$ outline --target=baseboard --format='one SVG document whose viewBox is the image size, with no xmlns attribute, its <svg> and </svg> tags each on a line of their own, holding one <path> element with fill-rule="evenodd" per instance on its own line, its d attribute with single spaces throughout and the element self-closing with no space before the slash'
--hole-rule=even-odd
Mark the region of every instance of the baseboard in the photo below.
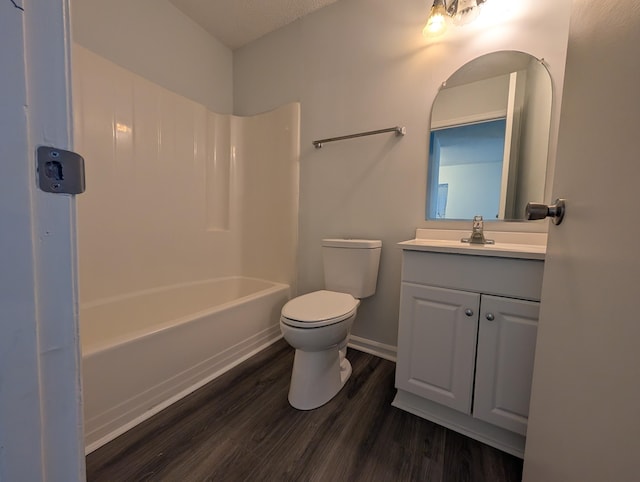
<svg viewBox="0 0 640 482">
<path fill-rule="evenodd" d="M 279 326 L 269 329 L 234 346 L 233 351 L 236 356 L 226 357 L 210 367 L 206 374 L 202 374 L 198 381 L 157 403 L 151 400 L 135 400 L 136 407 L 128 413 L 130 414 L 140 413 L 133 418 L 124 416 L 130 420 L 125 423 L 118 423 L 117 419 L 111 422 L 112 429 L 107 434 L 85 446 L 85 455 L 90 453 L 146 420 L 215 379 L 282 338 Z M 162 392 L 171 393 L 171 388 L 163 387 Z M 179 380 L 172 381 L 179 386 Z M 143 408 L 152 405 L 149 409 Z M 184 374 L 185 378 L 190 375 Z"/>
<path fill-rule="evenodd" d="M 350 335 L 348 346 L 363 352 L 375 355 L 381 358 L 396 362 L 397 356 L 397 347 L 395 346 L 384 344 L 376 341 L 352 335 Z"/>
</svg>

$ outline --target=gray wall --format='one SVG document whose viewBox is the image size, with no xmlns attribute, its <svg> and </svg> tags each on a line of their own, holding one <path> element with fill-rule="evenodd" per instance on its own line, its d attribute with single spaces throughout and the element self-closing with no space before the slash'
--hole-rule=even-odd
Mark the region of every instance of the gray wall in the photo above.
<svg viewBox="0 0 640 482">
<path fill-rule="evenodd" d="M 71 0 L 72 37 L 75 42 L 115 63 L 168 89 L 204 105 L 214 112 L 231 114 L 233 110 L 233 89 L 232 52 L 166 0 Z"/>
<path fill-rule="evenodd" d="M 353 331 L 356 335 L 389 345 L 396 345 L 401 252 L 395 243 L 414 237 L 415 228 L 428 226 L 424 219 L 428 129 L 432 102 L 442 81 L 465 63 L 480 55 L 498 50 L 520 50 L 545 59 L 551 73 L 557 98 L 561 96 L 569 19 L 569 3 L 552 0 L 494 1 L 487 3 L 501 12 L 490 17 L 488 7 L 476 22 L 464 28 L 454 27 L 437 40 L 425 40 L 420 33 L 428 12 L 428 5 L 422 0 L 341 0 L 299 20 L 234 52 L 234 106 L 236 114 L 246 115 L 269 110 L 291 101 L 301 101 L 300 217 L 299 250 L 299 290 L 302 294 L 319 288 L 323 285 L 320 242 L 323 237 L 364 237 L 382 239 L 383 247 L 377 295 L 362 303 Z M 397 124 L 407 126 L 407 134 L 403 139 L 385 135 L 330 144 L 317 151 L 310 143 L 314 139 L 388 127 Z M 560 107 L 555 105 L 553 122 L 556 126 Z M 555 156 L 556 137 L 553 133 L 551 156 Z M 508 14 L 497 8 L 506 4 L 511 9 Z"/>
</svg>

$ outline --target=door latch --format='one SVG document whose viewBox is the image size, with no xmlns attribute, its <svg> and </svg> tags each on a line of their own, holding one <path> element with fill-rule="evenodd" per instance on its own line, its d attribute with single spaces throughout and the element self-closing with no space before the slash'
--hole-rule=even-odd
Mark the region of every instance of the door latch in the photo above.
<svg viewBox="0 0 640 482">
<path fill-rule="evenodd" d="M 53 193 L 78 194 L 85 192 L 85 182 L 84 161 L 83 157 L 74 152 L 41 145 L 37 150 L 37 165 L 39 186 L 42 191 Z"/>
</svg>

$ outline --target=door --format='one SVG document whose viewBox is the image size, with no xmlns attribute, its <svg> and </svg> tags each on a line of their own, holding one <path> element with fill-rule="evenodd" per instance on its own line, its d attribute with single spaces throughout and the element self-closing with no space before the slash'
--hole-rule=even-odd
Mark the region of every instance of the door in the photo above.
<svg viewBox="0 0 640 482">
<path fill-rule="evenodd" d="M 561 226 L 550 225 L 548 249 L 545 268 L 524 469 L 524 481 L 581 481 L 638 481 L 637 457 L 640 449 L 640 312 L 638 305 L 640 290 L 640 201 L 639 197 L 640 165 L 638 134 L 640 127 L 640 6 L 636 0 L 573 0 L 554 187 L 554 195 L 567 198 L 567 214 Z"/>
<path fill-rule="evenodd" d="M 74 199 L 69 195 L 48 194 L 38 190 L 35 184 L 35 148 L 39 145 L 54 145 L 60 148 L 70 148 L 70 107 L 68 75 L 68 8 L 66 1 L 26 2 L 17 0 L 0 3 L 0 152 L 3 184 L 0 190 L 0 481 L 69 481 L 84 480 L 84 455 L 80 398 L 80 378 L 76 294 Z"/>
<path fill-rule="evenodd" d="M 480 294 L 408 283 L 402 283 L 398 345 L 398 352 L 403 354 L 397 360 L 397 387 L 467 414 L 471 414 L 471 408 L 477 332 L 477 316 L 480 298 Z"/>
<path fill-rule="evenodd" d="M 482 295 L 480 310 L 473 411 L 474 417 L 522 435 L 526 434 L 539 311 L 539 303 L 529 301 L 486 295 Z"/>
</svg>

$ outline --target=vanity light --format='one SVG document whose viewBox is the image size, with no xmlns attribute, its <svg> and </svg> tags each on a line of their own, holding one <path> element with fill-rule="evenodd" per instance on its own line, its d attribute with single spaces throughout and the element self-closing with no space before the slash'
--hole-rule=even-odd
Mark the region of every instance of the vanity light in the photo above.
<svg viewBox="0 0 640 482">
<path fill-rule="evenodd" d="M 446 7 L 445 0 L 434 0 L 427 22 L 422 32 L 425 37 L 441 35 L 446 30 L 451 18 Z"/>
<path fill-rule="evenodd" d="M 453 0 L 449 10 L 450 14 L 453 16 L 453 20 L 456 25 L 465 25 L 471 22 L 477 18 L 480 12 L 479 5 L 483 1 L 471 0 Z"/>
<path fill-rule="evenodd" d="M 477 18 L 480 12 L 480 6 L 487 0 L 434 0 L 427 22 L 423 30 L 423 35 L 426 37 L 441 35 L 446 29 L 451 20 L 457 25 L 465 25 L 471 22 Z"/>
</svg>

